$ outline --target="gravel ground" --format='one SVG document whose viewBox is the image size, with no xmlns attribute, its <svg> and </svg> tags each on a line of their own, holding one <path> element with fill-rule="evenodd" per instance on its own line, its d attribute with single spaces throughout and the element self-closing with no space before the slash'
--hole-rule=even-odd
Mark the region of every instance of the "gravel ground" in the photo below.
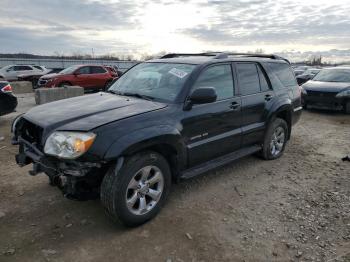
<svg viewBox="0 0 350 262">
<path fill-rule="evenodd" d="M 0 118 L 0 132 L 6 139 L 0 142 L 0 261 L 174 261 L 350 261 L 350 162 L 341 161 L 342 157 L 350 153 L 350 117 L 342 114 L 318 111 L 305 111 L 300 121 L 294 128 L 292 138 L 283 157 L 274 161 L 264 161 L 254 156 L 247 157 L 218 170 L 197 178 L 174 185 L 168 203 L 154 220 L 138 228 L 130 229 L 112 223 L 104 213 L 99 201 L 77 202 L 65 199 L 58 189 L 49 186 L 45 176 L 30 177 L 27 173 L 30 167 L 18 168 L 13 160 L 17 147 L 10 145 L 9 123 L 17 113 Z M 31 95 L 22 95 L 18 112 L 23 112 L 35 104 Z"/>
</svg>

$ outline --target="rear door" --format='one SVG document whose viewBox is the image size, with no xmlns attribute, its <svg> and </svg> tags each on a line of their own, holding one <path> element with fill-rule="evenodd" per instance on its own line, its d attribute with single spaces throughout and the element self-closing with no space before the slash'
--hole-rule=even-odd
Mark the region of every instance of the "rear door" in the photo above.
<svg viewBox="0 0 350 262">
<path fill-rule="evenodd" d="M 262 67 L 258 63 L 250 62 L 236 62 L 235 66 L 238 77 L 239 92 L 242 100 L 242 146 L 246 146 L 253 145 L 262 141 L 264 135 L 265 125 L 268 113 L 268 108 L 272 105 L 274 94 L 270 84 L 267 79 L 266 74 Z"/>
<path fill-rule="evenodd" d="M 110 74 L 108 72 L 104 67 L 100 66 L 91 66 L 90 68 L 91 74 L 90 76 L 93 83 L 93 87 L 97 89 L 100 89 L 105 87 L 106 83 L 109 78 Z"/>
<path fill-rule="evenodd" d="M 202 71 L 190 91 L 200 87 L 215 87 L 217 94 L 217 101 L 207 104 L 193 105 L 192 109 L 188 111 L 184 111 L 184 117 L 182 123 L 183 127 L 182 134 L 184 138 L 188 153 L 189 167 L 194 166 L 212 159 L 234 151 L 240 148 L 241 142 L 241 115 L 240 108 L 241 104 L 240 97 L 235 96 L 235 92 L 234 88 L 235 84 L 231 64 L 217 64 L 206 68 Z"/>
</svg>

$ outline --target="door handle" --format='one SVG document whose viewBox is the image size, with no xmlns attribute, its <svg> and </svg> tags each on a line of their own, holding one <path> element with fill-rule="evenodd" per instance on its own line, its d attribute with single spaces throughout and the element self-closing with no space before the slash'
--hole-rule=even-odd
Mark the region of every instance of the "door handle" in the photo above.
<svg viewBox="0 0 350 262">
<path fill-rule="evenodd" d="M 266 96 L 265 94 L 265 99 L 266 101 L 270 101 L 273 97 L 273 95 L 267 94 Z"/>
<path fill-rule="evenodd" d="M 240 104 L 237 102 L 232 102 L 230 106 L 231 109 L 236 110 L 240 107 Z"/>
</svg>

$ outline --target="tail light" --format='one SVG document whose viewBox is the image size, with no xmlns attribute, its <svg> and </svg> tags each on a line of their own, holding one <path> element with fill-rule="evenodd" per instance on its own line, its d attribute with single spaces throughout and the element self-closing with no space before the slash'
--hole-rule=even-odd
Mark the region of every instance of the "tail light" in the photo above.
<svg viewBox="0 0 350 262">
<path fill-rule="evenodd" d="M 2 92 L 7 93 L 12 93 L 12 88 L 10 84 L 8 84 L 2 88 L 1 89 Z"/>
</svg>

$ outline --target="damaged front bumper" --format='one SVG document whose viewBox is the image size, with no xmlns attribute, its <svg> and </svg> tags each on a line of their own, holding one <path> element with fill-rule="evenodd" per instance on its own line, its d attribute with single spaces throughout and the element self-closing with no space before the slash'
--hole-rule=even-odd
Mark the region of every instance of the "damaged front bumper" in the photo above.
<svg viewBox="0 0 350 262">
<path fill-rule="evenodd" d="M 101 169 L 102 165 L 101 163 L 84 162 L 75 161 L 75 160 L 66 161 L 45 155 L 39 148 L 38 146 L 27 141 L 20 136 L 12 138 L 12 145 L 19 145 L 19 152 L 16 156 L 16 161 L 18 165 L 22 167 L 32 163 L 34 167 L 29 172 L 30 175 L 34 176 L 40 173 L 45 173 L 49 177 L 51 185 L 58 186 L 63 192 L 66 197 L 82 200 L 96 198 L 98 194 L 98 186 L 101 179 L 99 173 L 101 173 L 96 171 Z"/>
</svg>

